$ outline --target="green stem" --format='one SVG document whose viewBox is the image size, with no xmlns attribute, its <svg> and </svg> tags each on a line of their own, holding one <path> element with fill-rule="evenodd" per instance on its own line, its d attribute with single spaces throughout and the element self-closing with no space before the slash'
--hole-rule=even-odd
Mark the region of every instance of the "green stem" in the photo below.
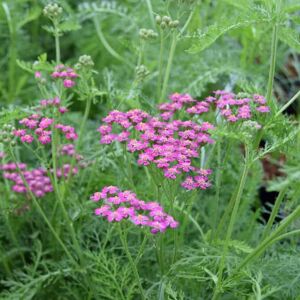
<svg viewBox="0 0 300 300">
<path fill-rule="evenodd" d="M 300 89 L 284 106 L 275 114 L 275 118 L 277 117 L 291 105 L 300 95 Z"/>
<path fill-rule="evenodd" d="M 212 221 L 212 226 L 213 230 L 212 239 L 215 238 L 215 234 L 217 230 L 217 226 L 219 213 L 220 191 L 221 183 L 221 139 L 217 144 L 217 161 L 216 180 L 215 178 L 216 184 L 216 190 L 215 201 L 213 202 Z"/>
<path fill-rule="evenodd" d="M 168 88 L 168 83 L 170 75 L 172 65 L 175 51 L 177 42 L 177 33 L 174 31 L 172 35 L 172 40 L 170 49 L 169 54 L 167 65 L 164 78 L 162 89 L 160 96 L 160 102 L 163 102 L 166 96 L 167 86 Z"/>
<path fill-rule="evenodd" d="M 266 248 L 270 246 L 273 242 L 277 240 L 280 234 L 295 220 L 300 217 L 300 204 L 289 216 L 285 218 L 275 230 L 266 238 L 261 242 L 259 246 L 252 251 L 242 262 L 234 271 L 233 274 L 234 274 L 243 268 L 251 261 L 258 256 L 264 252 Z"/>
<path fill-rule="evenodd" d="M 234 199 L 234 204 L 232 212 L 227 231 L 225 242 L 221 259 L 219 266 L 218 273 L 218 279 L 216 287 L 214 292 L 213 299 L 217 299 L 220 292 L 220 288 L 222 284 L 223 271 L 225 266 L 225 260 L 228 253 L 229 245 L 237 215 L 243 190 L 245 185 L 250 166 L 249 161 L 249 151 L 247 147 L 246 150 L 246 154 L 244 166 L 242 175 L 239 183 L 238 188 L 236 195 Z"/>
<path fill-rule="evenodd" d="M 157 96 L 158 100 L 160 96 L 160 92 L 162 87 L 162 82 L 163 66 L 163 62 L 164 44 L 164 32 L 160 27 L 160 45 L 159 62 L 158 80 L 157 83 Z"/>
<path fill-rule="evenodd" d="M 150 18 L 153 28 L 155 28 L 155 22 L 153 14 L 152 3 L 151 5 L 151 0 L 145 0 L 147 5 L 148 11 Z"/>
<path fill-rule="evenodd" d="M 22 179 L 25 186 L 28 191 L 28 192 L 32 199 L 35 206 L 49 228 L 53 235 L 64 251 L 69 258 L 73 263 L 77 265 L 77 263 L 60 238 L 51 224 L 43 210 L 36 198 L 32 192 L 21 170 L 19 169 L 17 160 L 10 145 L 9 150 L 9 151 L 14 163 L 16 164 L 17 168 L 17 170 Z"/>
<path fill-rule="evenodd" d="M 60 52 L 60 48 L 59 33 L 58 24 L 56 20 L 53 20 L 53 24 L 55 32 L 54 33 L 55 43 L 56 59 L 56 63 L 59 64 L 61 60 Z"/>
<path fill-rule="evenodd" d="M 128 247 L 127 236 L 128 235 L 124 234 L 120 224 L 119 228 L 120 238 L 125 251 L 127 257 L 131 266 L 133 273 L 134 274 L 139 287 L 140 295 L 143 300 L 146 300 L 146 297 L 142 286 L 141 283 L 140 277 L 138 272 L 137 267 L 132 257 Z"/>
<path fill-rule="evenodd" d="M 273 100 L 271 99 L 272 95 L 274 80 L 275 71 L 276 63 L 276 59 L 278 40 L 278 27 L 277 23 L 275 24 L 274 25 L 272 35 L 271 52 L 270 65 L 267 90 L 266 98 L 269 104 Z"/>
<path fill-rule="evenodd" d="M 52 152 L 52 156 L 53 174 L 54 188 L 56 195 L 57 200 L 60 206 L 65 220 L 72 238 L 73 243 L 76 249 L 77 254 L 81 261 L 82 256 L 81 253 L 81 249 L 78 241 L 76 235 L 73 225 L 73 223 L 68 214 L 65 207 L 58 183 L 57 174 L 57 157 L 56 153 L 57 149 L 57 130 L 55 129 L 55 125 L 53 122 L 52 129 L 52 135 L 53 133 L 51 146 Z M 69 172 L 72 173 L 72 167 Z"/>
<path fill-rule="evenodd" d="M 110 44 L 109 44 L 102 31 L 100 23 L 95 16 L 93 19 L 93 21 L 96 31 L 96 33 L 99 39 L 109 54 L 118 60 L 124 63 L 128 66 L 132 68 L 133 68 L 133 65 L 129 61 L 124 58 L 112 48 Z"/>
<path fill-rule="evenodd" d="M 272 228 L 272 226 L 277 215 L 281 204 L 285 195 L 287 191 L 288 187 L 284 187 L 279 193 L 276 199 L 275 204 L 272 210 L 271 216 L 270 216 L 267 224 L 265 228 L 262 236 L 264 240 L 270 233 Z"/>
<path fill-rule="evenodd" d="M 92 102 L 92 98 L 90 95 L 87 99 L 86 104 L 84 115 L 81 123 L 79 132 L 78 141 L 76 145 L 75 152 L 76 153 L 77 153 L 81 146 L 83 140 L 83 136 L 87 121 L 90 111 Z M 76 159 L 75 154 L 72 158 L 70 166 L 70 172 L 67 177 L 64 188 L 63 197 L 65 197 L 69 189 L 72 177 L 74 167 L 76 162 Z"/>
</svg>

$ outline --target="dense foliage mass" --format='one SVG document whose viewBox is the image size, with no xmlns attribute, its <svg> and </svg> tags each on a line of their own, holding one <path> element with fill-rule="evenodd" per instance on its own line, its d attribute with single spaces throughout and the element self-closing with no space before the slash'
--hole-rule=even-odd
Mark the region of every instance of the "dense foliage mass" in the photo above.
<svg viewBox="0 0 300 300">
<path fill-rule="evenodd" d="M 62 0 L 56 3 L 28 0 L 4 1 L 0 2 L 0 61 L 1 65 L 0 84 L 0 299 L 132 299 L 189 300 L 200 299 L 300 299 L 300 260 L 299 256 L 300 182 L 299 85 L 300 79 L 299 0 L 136 0 L 87 2 Z"/>
</svg>

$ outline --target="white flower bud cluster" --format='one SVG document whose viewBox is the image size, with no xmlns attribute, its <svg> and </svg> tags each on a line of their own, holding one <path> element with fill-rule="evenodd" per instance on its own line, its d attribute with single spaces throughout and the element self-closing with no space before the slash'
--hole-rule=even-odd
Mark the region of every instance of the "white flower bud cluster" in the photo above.
<svg viewBox="0 0 300 300">
<path fill-rule="evenodd" d="M 178 27 L 179 25 L 179 21 L 177 20 L 173 20 L 168 16 L 161 16 L 157 15 L 155 21 L 156 19 L 157 26 L 158 24 L 161 28 L 162 29 L 174 29 Z"/>
<path fill-rule="evenodd" d="M 139 30 L 139 35 L 141 39 L 146 39 L 144 40 L 152 39 L 156 38 L 158 35 L 154 30 L 150 29 L 147 29 L 143 28 Z"/>
<path fill-rule="evenodd" d="M 54 3 L 49 3 L 51 4 L 46 5 L 43 10 L 43 14 L 50 19 L 56 19 L 63 13 L 63 9 L 58 4 Z"/>
<path fill-rule="evenodd" d="M 94 63 L 91 57 L 92 56 L 87 55 L 83 55 L 79 57 L 78 62 L 75 66 L 76 69 L 88 68 L 92 68 L 94 67 Z"/>
<path fill-rule="evenodd" d="M 16 143 L 13 140 L 13 132 L 15 129 L 12 125 L 8 124 L 4 124 L 6 125 L 3 125 L 2 130 L 0 132 L 0 143 L 6 144 L 10 144 Z"/>
<path fill-rule="evenodd" d="M 142 65 L 138 66 L 137 65 L 135 72 L 136 70 L 136 75 L 138 80 L 141 81 L 147 76 L 150 74 L 150 73 L 146 66 Z"/>
</svg>

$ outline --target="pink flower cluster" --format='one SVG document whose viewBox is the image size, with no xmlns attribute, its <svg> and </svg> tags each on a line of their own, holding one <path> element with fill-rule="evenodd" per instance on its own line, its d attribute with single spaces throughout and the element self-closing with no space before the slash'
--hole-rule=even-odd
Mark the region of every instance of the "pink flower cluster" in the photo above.
<svg viewBox="0 0 300 300">
<path fill-rule="evenodd" d="M 75 157 L 76 161 L 80 163 L 80 167 L 82 163 L 82 161 L 84 158 L 83 156 L 77 153 L 76 152 L 74 144 L 63 144 L 61 148 L 59 154 L 63 156 Z M 84 167 L 84 164 L 81 166 Z"/>
<path fill-rule="evenodd" d="M 165 120 L 168 120 L 172 118 L 176 111 L 184 109 L 189 114 L 200 115 L 209 111 L 212 106 L 218 108 L 222 116 L 229 122 L 236 122 L 240 120 L 250 119 L 254 113 L 267 113 L 271 110 L 266 104 L 266 100 L 263 96 L 255 94 L 249 97 L 242 98 L 235 94 L 234 93 L 220 90 L 214 92 L 214 96 L 210 96 L 202 101 L 195 100 L 188 94 L 180 94 L 176 93 L 169 96 L 171 102 L 164 103 L 159 106 L 159 109 L 163 112 L 159 115 Z"/>
<path fill-rule="evenodd" d="M 45 117 L 40 117 L 42 116 L 38 114 L 34 114 L 30 116 L 19 121 L 19 124 L 23 125 L 26 129 L 22 128 L 14 130 L 13 135 L 20 138 L 21 142 L 26 143 L 32 143 L 35 139 L 39 141 L 43 145 L 51 143 L 51 139 L 52 131 L 47 129 L 53 125 L 54 119 Z M 78 136 L 77 135 L 74 128 L 68 125 L 56 124 L 55 128 L 59 129 L 64 135 L 66 139 L 71 140 L 76 140 Z"/>
<path fill-rule="evenodd" d="M 57 107 L 59 112 L 62 114 L 66 113 L 69 110 L 66 107 L 60 106 L 60 99 L 57 97 L 56 97 L 52 99 L 44 99 L 40 101 L 40 107 L 41 109 L 49 107 Z"/>
<path fill-rule="evenodd" d="M 12 187 L 12 191 L 19 193 L 28 194 L 28 190 L 27 185 L 32 193 L 37 197 L 40 198 L 53 191 L 53 189 L 50 178 L 46 174 L 46 170 L 40 168 L 31 170 L 27 170 L 26 164 L 19 164 L 17 169 L 17 165 L 13 163 L 9 163 L 1 166 L 0 165 L 0 169 L 4 171 L 3 177 L 14 182 L 14 184 Z M 22 176 L 16 171 L 19 167 L 25 180 L 27 184 L 23 181 Z"/>
<path fill-rule="evenodd" d="M 66 178 L 70 176 L 70 172 L 71 174 L 72 175 L 77 175 L 78 173 L 78 167 L 74 166 L 73 167 L 71 171 L 71 165 L 69 164 L 62 164 L 64 165 L 60 168 L 57 168 L 57 177 L 60 178 Z"/>
<path fill-rule="evenodd" d="M 145 227 L 149 227 L 152 234 L 155 234 L 159 232 L 164 232 L 169 228 L 177 228 L 179 224 L 173 217 L 167 214 L 159 203 L 155 202 L 146 202 L 137 198 L 136 194 L 130 191 L 121 191 L 118 187 L 112 186 L 106 186 L 99 192 L 94 193 L 90 198 L 93 201 L 97 202 L 101 200 L 103 204 L 99 208 L 95 209 L 95 213 L 97 216 L 101 216 L 105 218 L 110 222 L 119 222 L 125 219 L 130 220 L 134 225 Z"/>
<path fill-rule="evenodd" d="M 75 85 L 75 81 L 73 79 L 77 78 L 78 76 L 78 74 L 73 69 L 62 64 L 56 66 L 53 73 L 50 75 L 54 78 L 58 78 L 63 79 L 63 84 L 65 88 L 71 88 Z"/>
<path fill-rule="evenodd" d="M 103 120 L 106 124 L 99 127 L 98 130 L 101 135 L 100 143 L 105 144 L 109 144 L 115 141 L 123 142 L 127 142 L 127 148 L 129 152 L 138 152 L 138 164 L 146 166 L 152 163 L 158 168 L 162 170 L 166 178 L 172 179 L 176 179 L 178 175 L 185 173 L 189 175 L 182 184 L 183 187 L 190 190 L 197 188 L 205 189 L 210 186 L 208 175 L 212 172 L 209 170 L 203 170 L 196 167 L 192 164 L 199 158 L 199 149 L 203 146 L 214 142 L 210 135 L 209 130 L 214 129 L 213 125 L 205 121 L 200 125 L 191 121 L 183 121 L 179 120 L 167 121 L 163 121 L 158 118 L 153 117 L 143 111 L 135 109 L 127 112 L 113 111 L 108 114 Z M 112 133 L 114 127 L 121 127 L 121 132 L 117 134 Z M 133 132 L 135 138 L 131 138 Z"/>
</svg>

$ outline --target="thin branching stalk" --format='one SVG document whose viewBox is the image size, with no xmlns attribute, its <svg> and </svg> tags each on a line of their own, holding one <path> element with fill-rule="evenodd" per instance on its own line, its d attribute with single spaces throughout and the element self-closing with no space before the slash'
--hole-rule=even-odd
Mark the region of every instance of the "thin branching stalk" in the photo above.
<svg viewBox="0 0 300 300">
<path fill-rule="evenodd" d="M 162 81 L 163 67 L 163 63 L 164 45 L 164 30 L 160 28 L 160 44 L 159 61 L 158 75 L 157 88 L 157 99 L 159 99 L 162 86 Z"/>
<path fill-rule="evenodd" d="M 273 26 L 272 36 L 271 49 L 270 64 L 268 82 L 267 89 L 266 98 L 269 104 L 271 104 L 272 102 L 272 94 L 273 90 L 274 80 L 276 65 L 276 60 L 278 44 L 278 33 L 279 27 L 277 19 L 276 19 Z M 277 15 L 280 11 L 281 7 L 281 1 L 277 1 L 276 6 L 276 11 Z M 273 104 L 275 107 L 274 102 Z"/>
<path fill-rule="evenodd" d="M 229 245 L 233 230 L 234 225 L 236 221 L 237 216 L 241 198 L 245 185 L 249 170 L 250 166 L 249 157 L 249 150 L 247 146 L 246 145 L 245 154 L 245 161 L 242 175 L 240 181 L 238 185 L 238 189 L 236 195 L 234 199 L 234 204 L 227 231 L 225 242 L 220 262 L 218 272 L 218 279 L 214 292 L 213 299 L 217 299 L 220 292 L 220 289 L 222 285 L 222 281 L 223 273 L 225 267 L 225 263 L 226 257 L 228 253 Z"/>
<path fill-rule="evenodd" d="M 96 33 L 99 39 L 109 54 L 116 59 L 124 63 L 131 68 L 133 68 L 133 65 L 128 60 L 123 57 L 113 48 L 112 47 L 107 40 L 104 35 L 101 28 L 100 21 L 98 21 L 97 17 L 93 17 L 93 21 L 96 31 Z"/>
<path fill-rule="evenodd" d="M 125 251 L 127 257 L 131 266 L 132 270 L 133 273 L 136 279 L 140 293 L 141 298 L 144 300 L 146 300 L 146 298 L 143 287 L 142 286 L 141 281 L 137 268 L 135 261 L 133 259 L 129 249 L 127 239 L 127 235 L 123 233 L 123 229 L 122 229 L 121 225 L 117 228 L 119 228 L 119 232 L 121 241 Z"/>
<path fill-rule="evenodd" d="M 28 191 L 29 194 L 32 199 L 35 206 L 52 233 L 55 238 L 62 248 L 70 260 L 76 265 L 78 265 L 76 261 L 71 254 L 61 239 L 48 219 L 38 201 L 32 192 L 22 172 L 18 166 L 18 162 L 10 145 L 9 150 L 9 152 L 13 160 L 17 167 L 17 170 L 22 179 L 25 186 Z"/>
<path fill-rule="evenodd" d="M 217 226 L 218 222 L 217 223 L 219 212 L 220 193 L 221 183 L 221 139 L 217 144 L 217 159 L 216 176 L 215 183 L 216 181 L 216 186 L 215 201 L 213 202 L 212 221 L 212 226 L 213 230 L 212 239 L 215 238 L 215 234 L 217 230 Z"/>
<path fill-rule="evenodd" d="M 54 31 L 55 45 L 56 59 L 56 63 L 59 64 L 61 60 L 60 47 L 60 42 L 59 38 L 60 34 L 58 27 L 58 23 L 57 20 L 53 20 Z"/>
<path fill-rule="evenodd" d="M 271 216 L 270 216 L 267 224 L 264 230 L 263 235 L 263 239 L 265 239 L 270 233 L 275 219 L 277 215 L 281 204 L 287 191 L 288 187 L 286 186 L 280 191 L 276 199 L 275 204 L 272 210 Z"/>
<path fill-rule="evenodd" d="M 300 204 L 289 216 L 285 218 L 275 230 L 256 247 L 241 263 L 235 270 L 233 274 L 237 272 L 246 266 L 250 262 L 258 256 L 260 255 L 280 236 L 282 232 L 298 218 L 300 217 Z"/>
<path fill-rule="evenodd" d="M 151 0 L 145 0 L 147 7 L 149 15 L 151 22 L 153 28 L 155 28 L 155 22 L 153 12 Z"/>
<path fill-rule="evenodd" d="M 297 100 L 300 95 L 300 89 L 284 106 L 275 114 L 275 118 L 279 116 L 282 113 L 296 100 Z"/>
<path fill-rule="evenodd" d="M 70 218 L 67 211 L 66 210 L 58 182 L 57 175 L 57 131 L 55 127 L 53 122 L 52 129 L 52 133 L 53 133 L 51 146 L 52 158 L 54 188 L 56 195 L 57 200 L 61 208 L 63 215 L 64 218 L 67 224 L 69 231 L 71 235 L 74 246 L 75 246 L 76 252 L 79 258 L 82 258 L 80 245 L 77 239 L 72 220 Z M 69 171 L 72 172 L 72 169 Z"/>
<path fill-rule="evenodd" d="M 164 78 L 161 92 L 159 101 L 161 102 L 165 100 L 168 85 L 169 79 L 173 61 L 174 56 L 178 37 L 176 32 L 175 30 L 172 34 L 172 40 L 169 52 L 168 60 Z"/>
</svg>

